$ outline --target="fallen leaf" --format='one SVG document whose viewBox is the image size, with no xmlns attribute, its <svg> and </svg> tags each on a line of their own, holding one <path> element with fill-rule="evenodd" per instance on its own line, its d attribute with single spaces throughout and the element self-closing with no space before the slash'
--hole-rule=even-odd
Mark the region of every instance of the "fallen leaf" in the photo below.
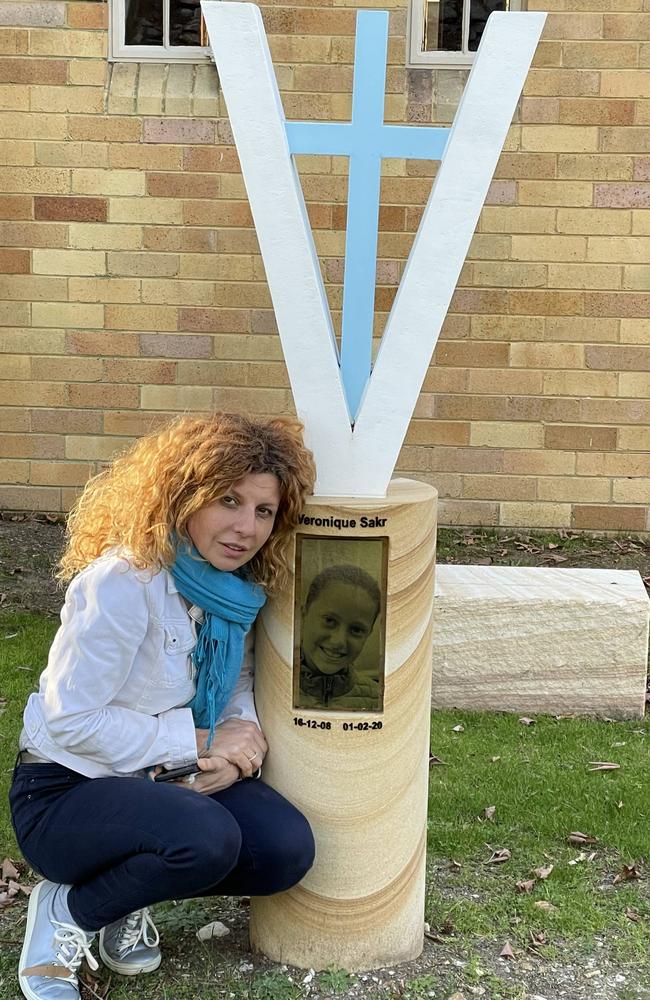
<svg viewBox="0 0 650 1000">
<path fill-rule="evenodd" d="M 589 762 L 590 766 L 588 767 L 588 771 L 608 771 L 615 770 L 620 768 L 620 764 L 610 762 L 592 761 L 594 762 Z"/>
<path fill-rule="evenodd" d="M 529 879 L 531 880 L 518 881 L 516 884 L 516 891 L 520 893 L 530 893 L 533 889 L 535 885 L 536 879 Z"/>
<path fill-rule="evenodd" d="M 541 867 L 534 870 L 534 874 L 538 879 L 543 880 L 547 879 L 552 872 L 554 868 L 552 864 L 545 867 Z"/>
<path fill-rule="evenodd" d="M 443 765 L 446 766 L 446 762 L 445 762 L 438 757 L 434 755 L 429 755 L 429 766 Z"/>
<path fill-rule="evenodd" d="M 451 920 L 447 917 L 444 921 L 440 929 L 442 934 L 449 935 L 454 934 L 455 928 Z"/>
<path fill-rule="evenodd" d="M 452 726 L 452 731 L 458 733 L 465 732 L 465 727 L 461 724 L 459 724 L 453 727 Z"/>
<path fill-rule="evenodd" d="M 547 912 L 550 912 L 559 909 L 548 900 L 538 900 L 533 905 L 538 908 Z"/>
<path fill-rule="evenodd" d="M 535 719 L 527 717 L 522 717 L 518 719 L 519 723 L 520 723 L 527 726 L 533 725 L 535 723 Z"/>
<path fill-rule="evenodd" d="M 623 808 L 624 806 L 624 804 L 622 800 L 621 800 L 617 803 L 617 807 L 619 810 Z"/>
<path fill-rule="evenodd" d="M 1 870 L 3 882 L 10 878 L 19 879 L 19 873 L 11 859 L 5 858 L 2 863 Z"/>
<path fill-rule="evenodd" d="M 491 757 L 491 763 L 497 762 L 501 760 L 501 757 L 499 756 L 495 756 Z"/>
<path fill-rule="evenodd" d="M 224 937 L 230 934 L 230 929 L 221 922 L 219 921 L 213 921 L 200 928 L 196 933 L 197 939 L 201 941 L 207 941 L 212 939 Z"/>
<path fill-rule="evenodd" d="M 489 821 L 493 821 L 496 809 L 496 806 L 487 806 L 484 811 L 484 817 Z"/>
<path fill-rule="evenodd" d="M 625 910 L 625 914 L 627 918 L 636 923 L 640 922 L 641 917 L 637 910 L 631 907 L 627 907 Z"/>
<path fill-rule="evenodd" d="M 499 864 L 508 861 L 511 857 L 511 853 L 509 849 L 505 848 L 493 852 L 489 859 L 486 862 L 486 864 Z"/>
<path fill-rule="evenodd" d="M 559 547 L 557 543 L 549 542 L 547 547 L 548 547 L 549 550 L 553 550 Z"/>
<path fill-rule="evenodd" d="M 510 941 L 507 940 L 504 945 L 499 955 L 500 958 L 504 958 L 510 960 L 515 960 L 515 955 L 511 947 Z"/>
<path fill-rule="evenodd" d="M 452 859 L 442 867 L 445 869 L 452 870 L 456 871 L 461 870 L 462 866 L 461 864 L 453 859 Z"/>
<path fill-rule="evenodd" d="M 623 865 L 622 869 L 615 877 L 612 884 L 618 884 L 625 881 L 633 880 L 642 878 L 641 874 L 634 864 L 632 865 Z"/>
<path fill-rule="evenodd" d="M 587 844 L 593 844 L 598 843 L 598 838 L 588 835 L 578 831 L 570 833 L 567 839 L 569 843 L 582 845 Z"/>
<path fill-rule="evenodd" d="M 443 938 L 437 933 L 433 931 L 425 925 L 424 936 L 427 939 L 432 941 L 436 943 L 444 943 Z"/>
<path fill-rule="evenodd" d="M 537 932 L 531 930 L 530 935 L 531 945 L 534 947 L 545 945 L 548 941 L 544 932 Z"/>
</svg>

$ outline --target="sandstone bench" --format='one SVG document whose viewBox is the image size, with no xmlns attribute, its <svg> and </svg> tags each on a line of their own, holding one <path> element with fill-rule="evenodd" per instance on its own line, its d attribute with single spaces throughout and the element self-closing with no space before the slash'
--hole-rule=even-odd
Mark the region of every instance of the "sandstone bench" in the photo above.
<svg viewBox="0 0 650 1000">
<path fill-rule="evenodd" d="M 638 718 L 644 715 L 650 604 L 639 572 L 619 570 L 437 565 L 434 607 L 434 653 L 432 704 L 436 707 L 556 714 L 576 713 L 617 718 Z"/>
</svg>

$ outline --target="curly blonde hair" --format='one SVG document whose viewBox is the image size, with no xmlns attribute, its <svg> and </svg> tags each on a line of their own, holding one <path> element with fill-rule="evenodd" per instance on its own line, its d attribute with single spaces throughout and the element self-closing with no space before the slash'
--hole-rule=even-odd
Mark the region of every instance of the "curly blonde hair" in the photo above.
<svg viewBox="0 0 650 1000">
<path fill-rule="evenodd" d="M 205 417 L 180 417 L 158 432 L 140 439 L 105 471 L 90 480 L 68 517 L 67 544 L 56 575 L 65 582 L 112 546 L 123 546 L 130 551 L 130 560 L 136 568 L 158 570 L 171 565 L 176 555 L 173 535 L 190 542 L 187 525 L 191 515 L 227 494 L 234 484 L 250 473 L 273 473 L 280 482 L 280 504 L 270 538 L 247 565 L 254 580 L 271 592 L 284 583 L 288 572 L 288 543 L 304 505 L 304 498 L 314 489 L 315 469 L 312 455 L 303 442 L 301 422 L 291 417 L 261 419 L 232 413 L 218 412 Z"/>
</svg>

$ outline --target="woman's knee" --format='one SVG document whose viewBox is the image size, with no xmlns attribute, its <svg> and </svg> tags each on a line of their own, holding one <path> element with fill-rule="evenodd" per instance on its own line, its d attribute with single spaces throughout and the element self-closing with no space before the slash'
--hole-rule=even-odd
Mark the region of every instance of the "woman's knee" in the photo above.
<svg viewBox="0 0 650 1000">
<path fill-rule="evenodd" d="M 263 872 L 263 880 L 256 894 L 266 895 L 286 890 L 297 884 L 312 867 L 315 855 L 314 837 L 307 819 L 298 810 L 294 810 L 290 822 L 276 828 L 274 834 L 268 836 L 256 852 L 256 867 L 257 873 Z"/>
</svg>

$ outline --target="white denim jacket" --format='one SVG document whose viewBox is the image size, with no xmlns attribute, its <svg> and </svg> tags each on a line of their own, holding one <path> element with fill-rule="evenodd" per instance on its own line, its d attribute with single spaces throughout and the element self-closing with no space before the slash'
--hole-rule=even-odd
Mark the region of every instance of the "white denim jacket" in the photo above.
<svg viewBox="0 0 650 1000">
<path fill-rule="evenodd" d="M 185 707 L 195 693 L 194 673 L 190 654 L 196 643 L 195 621 L 202 618 L 198 608 L 187 609 L 169 572 L 136 571 L 115 549 L 86 566 L 70 583 L 61 614 L 61 624 L 50 649 L 48 663 L 40 678 L 38 692 L 29 696 L 19 747 L 90 777 L 132 775 L 158 763 L 173 769 L 193 762 L 198 754 L 191 710 Z M 217 723 L 233 717 L 258 722 L 253 701 L 254 642 L 251 631 L 247 638 L 241 673 L 232 696 Z"/>
</svg>

